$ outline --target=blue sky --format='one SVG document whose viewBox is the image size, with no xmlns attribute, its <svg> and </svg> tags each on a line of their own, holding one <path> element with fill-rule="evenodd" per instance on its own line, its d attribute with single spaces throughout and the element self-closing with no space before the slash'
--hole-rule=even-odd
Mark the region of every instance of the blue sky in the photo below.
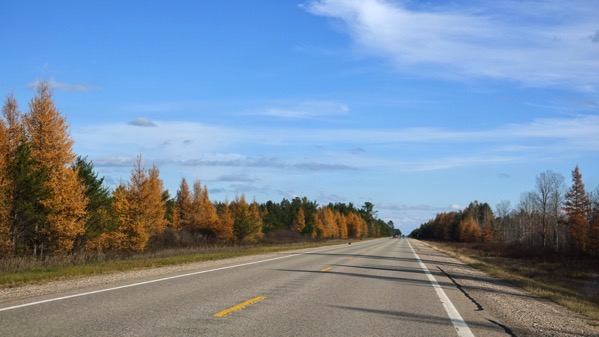
<svg viewBox="0 0 599 337">
<path fill-rule="evenodd" d="M 380 219 L 391 220 L 406 233 L 441 212 L 464 208 L 471 200 L 487 202 L 493 207 L 503 199 L 516 206 L 522 193 L 533 190 L 537 174 L 549 170 L 563 174 L 569 187 L 572 168 L 579 164 L 588 191 L 599 186 L 599 4 L 596 0 L 500 1 L 269 0 L 137 1 L 24 1 L 5 1 L 0 4 L 0 94 L 14 93 L 23 111 L 27 111 L 37 81 L 48 81 L 53 89 L 55 101 L 68 120 L 77 153 L 88 157 L 111 187 L 128 178 L 136 155 L 141 154 L 147 166 L 156 164 L 172 196 L 176 192 L 181 176 L 207 184 L 213 200 L 233 199 L 239 192 L 260 202 L 305 196 L 322 204 L 330 202 L 374 203 Z"/>
</svg>

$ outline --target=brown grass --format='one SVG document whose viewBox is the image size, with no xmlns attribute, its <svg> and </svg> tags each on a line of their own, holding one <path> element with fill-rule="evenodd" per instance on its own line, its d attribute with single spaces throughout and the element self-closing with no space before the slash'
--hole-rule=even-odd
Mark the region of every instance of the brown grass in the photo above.
<svg viewBox="0 0 599 337">
<path fill-rule="evenodd" d="M 146 269 L 174 265 L 244 256 L 270 253 L 344 243 L 344 240 L 331 240 L 327 241 L 275 244 L 245 245 L 209 245 L 191 248 L 167 249 L 135 254 L 123 255 L 110 255 L 83 253 L 74 255 L 50 257 L 42 260 L 31 257 L 24 257 L 5 259 L 0 259 L 0 288 L 42 283 L 54 280 L 78 278 L 95 275 L 106 274 L 124 271 Z"/>
<path fill-rule="evenodd" d="M 552 301 L 595 320 L 599 320 L 599 259 L 590 257 L 560 255 L 549 252 L 540 252 L 526 253 L 518 248 L 508 249 L 477 244 L 426 242 L 430 246 L 445 252 L 461 260 L 469 265 L 485 272 L 495 277 L 506 280 L 525 290 Z"/>
</svg>

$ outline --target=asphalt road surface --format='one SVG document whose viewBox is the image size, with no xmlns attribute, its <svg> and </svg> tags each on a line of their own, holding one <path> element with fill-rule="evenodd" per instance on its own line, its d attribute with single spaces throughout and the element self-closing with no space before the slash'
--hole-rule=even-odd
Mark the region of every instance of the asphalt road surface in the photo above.
<svg viewBox="0 0 599 337">
<path fill-rule="evenodd" d="M 476 313 L 477 307 L 440 269 L 431 250 L 418 242 L 406 239 L 384 238 L 318 249 L 295 254 L 284 253 L 239 264 L 232 264 L 155 278 L 124 282 L 65 293 L 0 303 L 0 336 L 276 336 L 508 336 L 503 328 Z"/>
</svg>

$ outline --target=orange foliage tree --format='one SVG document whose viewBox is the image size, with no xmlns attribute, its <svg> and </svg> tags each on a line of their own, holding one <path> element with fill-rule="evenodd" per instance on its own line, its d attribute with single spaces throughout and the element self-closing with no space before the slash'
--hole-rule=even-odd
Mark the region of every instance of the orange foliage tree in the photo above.
<svg viewBox="0 0 599 337">
<path fill-rule="evenodd" d="M 143 167 L 141 156 L 138 156 L 132 169 L 130 181 L 127 185 L 122 184 L 113 192 L 114 202 L 114 207 L 120 222 L 119 231 L 123 236 L 122 248 L 134 251 L 143 251 L 152 237 L 158 238 L 163 232 L 167 223 L 165 218 L 166 212 L 165 201 L 163 197 L 164 190 L 162 181 L 159 177 L 159 172 L 158 168 L 154 166 L 148 170 Z"/>
<path fill-rule="evenodd" d="M 179 188 L 176 195 L 175 202 L 175 216 L 174 223 L 173 227 L 177 230 L 184 228 L 189 228 L 192 216 L 192 195 L 188 184 L 186 179 L 182 177 Z"/>
<path fill-rule="evenodd" d="M 299 208 L 295 214 L 293 220 L 291 228 L 292 233 L 293 232 L 302 233 L 306 225 L 305 217 L 305 213 L 303 207 L 299 207 Z"/>
<path fill-rule="evenodd" d="M 463 242 L 477 242 L 480 238 L 481 232 L 478 224 L 476 220 L 472 217 L 467 217 L 462 219 L 459 223 L 458 228 L 459 236 L 459 240 Z"/>
<path fill-rule="evenodd" d="M 232 214 L 230 210 L 229 202 L 222 203 L 220 208 L 217 208 L 217 212 L 219 219 L 219 226 L 221 229 L 220 235 L 218 238 L 222 241 L 229 242 L 235 240 L 234 225 L 234 219 Z"/>
<path fill-rule="evenodd" d="M 365 222 L 362 217 L 361 217 L 357 214 L 353 212 L 350 212 L 347 217 L 346 221 L 348 230 L 348 237 L 353 238 L 361 238 L 363 234 L 364 227 L 366 226 Z"/>
<path fill-rule="evenodd" d="M 344 239 L 348 238 L 348 234 L 347 219 L 345 215 L 338 211 L 335 211 L 335 220 L 337 225 L 338 233 L 338 237 Z"/>
<path fill-rule="evenodd" d="M 76 171 L 71 168 L 76 156 L 72 150 L 73 142 L 68 133 L 68 126 L 65 119 L 56 108 L 52 98 L 50 89 L 46 83 L 40 83 L 37 89 L 37 94 L 30 103 L 29 113 L 24 116 L 24 123 L 31 151 L 31 156 L 35 161 L 37 171 L 47 174 L 45 185 L 49 192 L 47 198 L 41 201 L 48 214 L 46 222 L 40 225 L 39 231 L 40 237 L 44 239 L 36 249 L 40 248 L 39 255 L 47 252 L 66 253 L 71 251 L 76 237 L 84 232 L 87 200 L 82 183 L 80 182 Z"/>
</svg>

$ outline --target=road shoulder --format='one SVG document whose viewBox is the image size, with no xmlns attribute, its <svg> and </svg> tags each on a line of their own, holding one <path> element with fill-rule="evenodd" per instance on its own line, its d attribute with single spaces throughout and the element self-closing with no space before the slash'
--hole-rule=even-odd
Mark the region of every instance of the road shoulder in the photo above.
<svg viewBox="0 0 599 337">
<path fill-rule="evenodd" d="M 494 278 L 459 261 L 419 241 L 411 240 L 412 244 L 419 254 L 427 256 L 426 262 L 429 269 L 439 271 L 441 276 L 453 284 L 464 298 L 471 302 L 474 310 L 485 319 L 503 328 L 508 336 L 599 336 L 599 327 L 593 325 L 591 320 L 554 303 L 529 293 L 507 282 Z"/>
</svg>

